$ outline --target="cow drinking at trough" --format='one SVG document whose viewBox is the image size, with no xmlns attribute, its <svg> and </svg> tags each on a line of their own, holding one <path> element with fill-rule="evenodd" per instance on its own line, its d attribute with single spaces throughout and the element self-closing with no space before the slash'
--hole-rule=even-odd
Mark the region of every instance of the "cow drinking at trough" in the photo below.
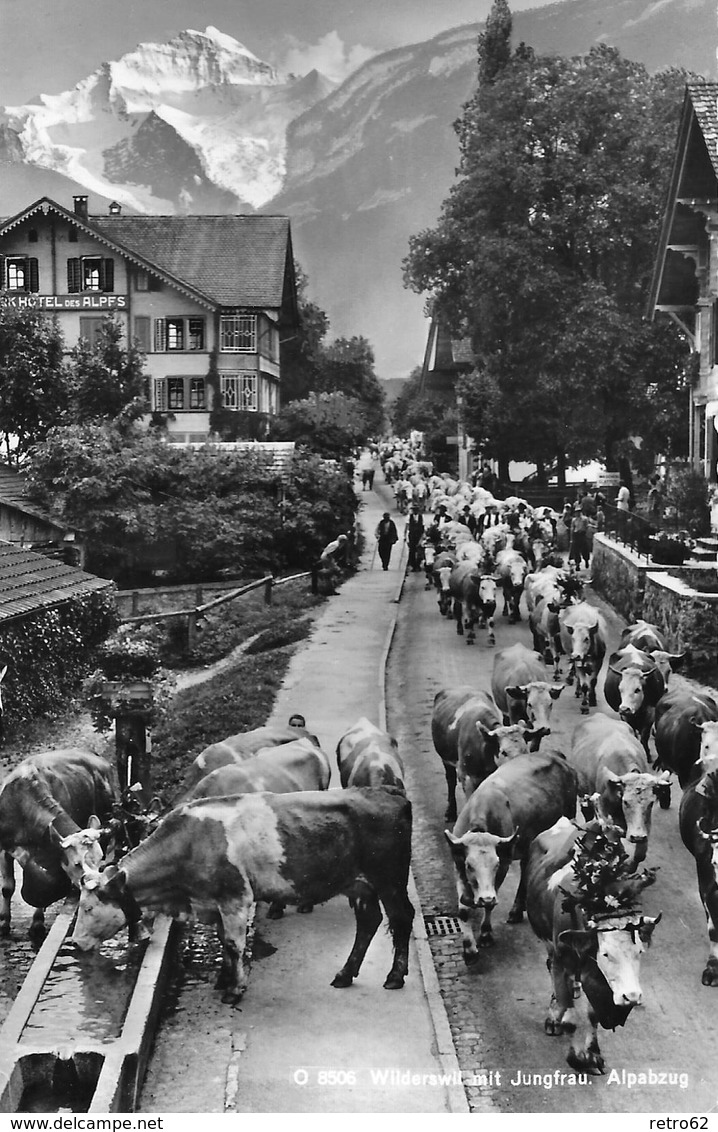
<svg viewBox="0 0 718 1132">
<path fill-rule="evenodd" d="M 704 986 L 718 987 L 718 722 L 712 721 L 701 725 L 701 748 L 697 764 L 698 776 L 687 787 L 682 798 L 679 813 L 679 828 L 683 843 L 695 859 L 699 893 L 708 924 L 709 944 L 709 955 L 701 980 Z"/>
<path fill-rule="evenodd" d="M 559 616 L 561 642 L 564 653 L 570 658 L 570 666 L 566 681 L 570 685 L 576 679 L 576 697 L 581 699 L 580 714 L 587 714 L 591 706 L 596 706 L 596 687 L 606 650 L 607 630 L 604 618 L 597 609 L 584 600 L 562 610 Z"/>
<path fill-rule="evenodd" d="M 390 786 L 404 791 L 404 767 L 398 752 L 398 743 L 394 738 L 363 716 L 339 740 L 336 751 L 341 783 L 343 787 L 377 787 Z"/>
<path fill-rule="evenodd" d="M 531 750 L 538 749 L 541 739 L 550 733 L 550 721 L 553 704 L 559 697 L 564 687 L 555 687 L 547 678 L 547 673 L 542 657 L 519 642 L 496 653 L 493 666 L 491 692 L 497 705 L 507 723 L 517 723 L 521 720 L 527 721 L 533 729 L 535 736 L 531 741 Z"/>
<path fill-rule="evenodd" d="M 224 990 L 223 1001 L 235 1004 L 246 990 L 247 976 L 244 959 L 248 921 L 255 901 L 318 904 L 343 893 L 351 898 L 356 922 L 356 939 L 346 962 L 332 980 L 333 987 L 348 987 L 358 974 L 367 949 L 386 911 L 394 945 L 393 964 L 383 985 L 388 989 L 402 988 L 407 973 L 409 940 L 414 911 L 407 894 L 411 849 L 411 805 L 401 792 L 385 788 L 338 790 L 279 795 L 269 793 L 197 800 L 174 809 L 142 844 L 102 873 L 89 871 L 84 876 L 73 942 L 82 950 L 89 950 L 116 933 L 126 922 L 139 919 L 141 908 L 170 914 L 193 913 L 219 926 L 224 953 L 219 983 Z"/>
<path fill-rule="evenodd" d="M 492 576 L 481 574 L 480 568 L 468 561 L 458 562 L 451 572 L 449 580 L 450 591 L 453 598 L 453 610 L 458 634 L 463 635 L 465 627 L 467 631 L 467 644 L 473 644 L 475 640 L 474 626 L 478 623 L 480 628 L 486 628 L 488 645 L 495 644 L 494 624 L 494 615 L 496 608 L 496 581 Z"/>
<path fill-rule="evenodd" d="M 94 814 L 103 820 L 109 816 L 116 797 L 115 779 L 110 765 L 98 756 L 76 748 L 43 753 L 25 758 L 5 779 L 0 790 L 0 868 L 2 878 L 2 907 L 0 911 L 0 936 L 9 934 L 11 915 L 10 906 L 15 887 L 13 858 L 19 862 L 23 870 L 22 895 L 24 900 L 36 909 L 31 928 L 33 938 L 41 938 L 44 933 L 44 908 L 68 895 L 79 881 L 88 851 L 88 842 L 77 843 L 71 836 L 88 827 Z M 95 865 L 102 858 L 97 842 Z"/>
<path fill-rule="evenodd" d="M 652 657 L 633 646 L 629 645 L 612 654 L 609 659 L 604 686 L 604 695 L 609 706 L 618 713 L 623 721 L 629 724 L 640 738 L 647 753 L 649 738 L 653 725 L 656 706 L 666 689 L 664 678 Z"/>
<path fill-rule="evenodd" d="M 572 1068 L 594 1074 L 603 1074 L 605 1065 L 598 1041 L 598 1026 L 609 1029 L 624 1025 L 632 1009 L 642 1001 L 639 977 L 640 959 L 661 916 L 645 917 L 635 910 L 638 893 L 656 878 L 649 873 L 639 877 L 619 868 L 596 899 L 589 899 L 589 886 L 583 883 L 583 865 L 596 855 L 602 839 L 618 836 L 617 832 L 582 830 L 565 818 L 537 836 L 530 850 L 527 869 L 527 915 L 535 934 L 546 944 L 552 985 L 551 1005 L 543 1027 L 548 1035 L 572 1034 L 567 1060 Z M 573 1036 L 577 1027 L 576 1006 L 587 1008 L 585 1040 Z"/>
<path fill-rule="evenodd" d="M 508 923 L 521 922 L 525 908 L 525 871 L 529 848 L 534 837 L 561 817 L 575 814 L 577 798 L 576 775 L 561 755 L 532 753 L 523 755 L 503 764 L 479 785 L 462 810 L 452 832 L 444 831 L 451 849 L 456 874 L 465 963 L 472 965 L 478 961 L 477 946 L 484 947 L 494 944 L 491 917 L 499 891 L 513 858 L 521 861 L 521 877 L 513 906 L 508 916 Z M 482 913 L 478 946 L 471 920 L 474 912 Z"/>
<path fill-rule="evenodd" d="M 598 818 L 612 822 L 631 846 L 634 866 L 646 858 L 654 800 L 663 798 L 669 789 L 667 773 L 658 777 L 650 773 L 644 749 L 629 724 L 600 713 L 596 714 L 575 727 L 571 751 L 568 757 L 578 776 L 579 794 L 591 799 Z"/>
<path fill-rule="evenodd" d="M 527 751 L 526 740 L 533 737 L 532 730 L 521 725 L 503 726 L 502 716 L 489 693 L 465 686 L 440 690 L 435 696 L 431 726 L 433 744 L 443 763 L 448 793 L 446 821 L 455 821 L 457 816 L 456 795 L 457 776 L 461 786 L 465 800 L 487 776 L 493 772 L 501 761 Z"/>
</svg>

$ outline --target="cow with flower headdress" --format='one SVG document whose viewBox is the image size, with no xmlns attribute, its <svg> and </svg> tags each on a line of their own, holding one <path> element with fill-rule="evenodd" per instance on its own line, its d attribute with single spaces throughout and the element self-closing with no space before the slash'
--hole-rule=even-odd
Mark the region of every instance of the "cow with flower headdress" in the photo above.
<svg viewBox="0 0 718 1132">
<path fill-rule="evenodd" d="M 572 1035 L 567 1060 L 572 1068 L 592 1074 L 603 1074 L 605 1065 L 598 1041 L 598 1026 L 611 1030 L 624 1025 L 633 1008 L 641 1003 L 640 960 L 661 917 L 644 916 L 637 905 L 641 890 L 655 881 L 654 871 L 632 872 L 621 843 L 622 830 L 599 821 L 583 828 L 564 817 L 534 840 L 530 850 L 526 876 L 526 903 L 528 918 L 536 935 L 546 944 L 552 984 L 552 997 L 544 1028 L 548 1035 Z M 585 1012 L 583 1039 L 576 1035 L 579 1010 Z"/>
</svg>

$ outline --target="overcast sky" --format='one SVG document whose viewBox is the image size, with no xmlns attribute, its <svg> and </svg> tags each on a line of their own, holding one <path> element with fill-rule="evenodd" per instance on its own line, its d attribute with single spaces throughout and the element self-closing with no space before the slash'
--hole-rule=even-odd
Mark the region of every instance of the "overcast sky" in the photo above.
<svg viewBox="0 0 718 1132">
<path fill-rule="evenodd" d="M 16 0 L 0 0 L 0 105 L 22 104 L 40 93 L 58 93 L 72 87 L 104 62 L 118 58 L 141 42 L 164 42 L 186 28 L 201 30 L 211 24 L 236 38 L 262 59 L 299 74 L 314 67 L 340 79 L 371 55 L 403 44 L 422 41 L 445 29 L 485 19 L 492 0 L 238 0 Z M 513 11 L 544 6 L 547 0 L 517 0 Z"/>
</svg>

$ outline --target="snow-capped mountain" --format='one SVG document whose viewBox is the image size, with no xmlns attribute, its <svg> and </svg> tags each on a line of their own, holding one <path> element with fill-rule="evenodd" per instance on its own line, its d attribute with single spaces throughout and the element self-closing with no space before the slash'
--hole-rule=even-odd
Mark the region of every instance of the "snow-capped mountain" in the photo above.
<svg viewBox="0 0 718 1132">
<path fill-rule="evenodd" d="M 285 177 L 286 131 L 289 122 L 334 88 L 332 83 L 315 72 L 302 78 L 284 77 L 233 38 L 210 26 L 203 32 L 187 30 L 165 44 L 143 44 L 117 61 L 105 63 L 72 90 L 56 95 L 41 94 L 36 103 L 6 108 L 0 115 L 0 150 L 6 162 L 19 153 L 28 165 L 62 174 L 92 192 L 111 197 L 138 211 L 238 211 L 243 207 L 257 208 L 280 190 Z"/>
</svg>

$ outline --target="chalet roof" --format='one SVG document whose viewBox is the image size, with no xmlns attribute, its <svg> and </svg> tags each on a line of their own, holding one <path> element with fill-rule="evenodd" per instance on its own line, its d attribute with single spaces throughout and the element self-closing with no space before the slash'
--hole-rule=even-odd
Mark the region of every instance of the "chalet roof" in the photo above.
<svg viewBox="0 0 718 1132">
<path fill-rule="evenodd" d="M 0 236 L 38 213 L 54 212 L 81 231 L 97 238 L 119 254 L 128 257 L 134 264 L 156 273 L 171 284 L 212 306 L 250 307 L 279 309 L 282 305 L 287 269 L 294 263 L 289 218 L 284 216 L 245 215 L 191 216 L 101 215 L 83 216 L 48 198 L 42 198 L 14 216 L 0 220 Z"/>
<path fill-rule="evenodd" d="M 114 588 L 114 583 L 106 579 L 99 578 L 45 556 L 22 549 L 13 544 L 0 542 L 0 624 L 14 618 L 42 609 L 55 607 L 70 599 Z"/>
<path fill-rule="evenodd" d="M 217 305 L 229 306 L 281 308 L 287 258 L 292 252 L 288 217 L 251 215 L 214 216 L 89 216 L 89 224 L 118 245 L 140 254 L 165 272 L 194 286 Z"/>
<path fill-rule="evenodd" d="M 698 295 L 695 257 L 691 251 L 707 241 L 705 222 L 707 209 L 714 211 L 718 206 L 718 82 L 692 82 L 687 84 L 674 154 L 673 166 L 656 256 L 646 314 L 653 318 L 656 308 L 689 311 L 695 307 Z"/>
</svg>

